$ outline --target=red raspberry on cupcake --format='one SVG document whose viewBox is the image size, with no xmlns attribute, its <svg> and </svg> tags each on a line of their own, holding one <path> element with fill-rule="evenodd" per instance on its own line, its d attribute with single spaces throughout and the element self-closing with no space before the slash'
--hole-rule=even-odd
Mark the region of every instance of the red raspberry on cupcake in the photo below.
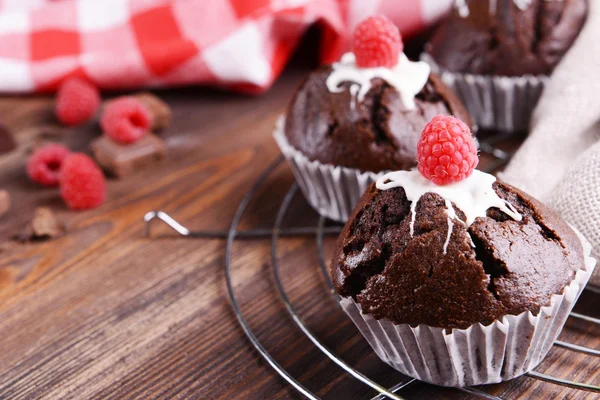
<svg viewBox="0 0 600 400">
<path fill-rule="evenodd" d="M 356 65 L 365 68 L 382 67 L 393 68 L 398 62 L 399 56 L 403 49 L 403 44 L 399 30 L 390 20 L 383 16 L 373 16 L 364 20 L 356 27 L 353 38 L 352 46 L 352 50 L 356 58 Z"/>
<path fill-rule="evenodd" d="M 445 185 L 458 182 L 470 176 L 478 163 L 477 151 L 473 137 L 469 128 L 464 122 L 451 116 L 437 115 L 425 127 L 417 146 L 418 169 L 423 176 L 438 185 Z"/>
</svg>

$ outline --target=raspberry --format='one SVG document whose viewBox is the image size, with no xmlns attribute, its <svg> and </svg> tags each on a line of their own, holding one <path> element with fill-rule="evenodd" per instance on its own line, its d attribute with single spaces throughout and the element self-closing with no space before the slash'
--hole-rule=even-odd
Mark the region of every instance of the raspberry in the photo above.
<svg viewBox="0 0 600 400">
<path fill-rule="evenodd" d="M 438 185 L 443 185 L 458 182 L 470 176 L 479 161 L 474 140 L 468 126 L 460 120 L 451 116 L 437 115 L 424 128 L 417 146 L 418 169 L 423 176 Z"/>
<path fill-rule="evenodd" d="M 105 201 L 106 189 L 106 181 L 102 171 L 89 156 L 81 153 L 73 153 L 64 160 L 60 175 L 60 190 L 61 196 L 68 206 L 73 209 L 87 209 L 96 207 L 100 205 Z"/>
<path fill-rule="evenodd" d="M 59 174 L 63 161 L 71 152 L 64 146 L 57 144 L 49 144 L 37 150 L 28 160 L 26 168 L 28 175 L 32 181 L 36 182 L 45 186 L 58 186 L 59 182 Z"/>
<path fill-rule="evenodd" d="M 56 115 L 59 121 L 64 124 L 70 126 L 78 125 L 91 119 L 96 113 L 100 105 L 101 99 L 97 88 L 88 82 L 78 77 L 73 77 L 64 81 L 58 90 L 57 95 L 55 109 Z"/>
<path fill-rule="evenodd" d="M 101 126 L 105 133 L 116 142 L 127 144 L 135 142 L 148 132 L 152 124 L 152 116 L 146 107 L 137 99 L 133 97 L 122 97 L 111 101 L 107 104 L 101 118 Z"/>
<path fill-rule="evenodd" d="M 394 67 L 398 62 L 399 55 L 403 50 L 403 43 L 398 29 L 390 20 L 383 16 L 373 16 L 364 20 L 356 27 L 353 38 L 353 53 L 355 54 L 357 66 L 369 68 L 374 67 Z"/>
</svg>

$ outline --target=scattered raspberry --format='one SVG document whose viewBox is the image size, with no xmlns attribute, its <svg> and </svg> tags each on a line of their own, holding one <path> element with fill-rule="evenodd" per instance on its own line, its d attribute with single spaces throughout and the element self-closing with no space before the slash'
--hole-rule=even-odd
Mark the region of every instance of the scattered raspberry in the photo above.
<svg viewBox="0 0 600 400">
<path fill-rule="evenodd" d="M 369 68 L 374 67 L 394 67 L 398 62 L 399 55 L 403 50 L 403 43 L 398 29 L 390 20 L 383 16 L 373 16 L 364 20 L 356 27 L 353 38 L 353 52 L 356 57 L 356 66 Z"/>
<path fill-rule="evenodd" d="M 104 174 L 91 158 L 84 154 L 80 153 L 73 153 L 64 160 L 60 176 L 60 190 L 61 196 L 68 206 L 73 209 L 87 209 L 96 207 L 100 205 L 105 201 L 106 185 Z"/>
<path fill-rule="evenodd" d="M 131 97 L 122 97 L 109 102 L 106 106 L 101 118 L 101 125 L 104 132 L 116 142 L 128 144 L 136 141 L 146 134 L 149 130 L 152 124 L 152 118 L 150 113 L 147 109 L 138 99 Z"/>
<path fill-rule="evenodd" d="M 73 77 L 64 81 L 58 90 L 57 94 L 55 111 L 59 121 L 66 125 L 71 126 L 80 124 L 89 120 L 95 115 L 100 105 L 101 101 L 100 95 L 97 88 L 88 82 L 78 77 Z"/>
<path fill-rule="evenodd" d="M 479 161 L 475 144 L 469 127 L 459 119 L 449 116 L 437 115 L 424 128 L 417 146 L 418 169 L 423 176 L 438 185 L 443 185 L 458 182 L 470 176 Z"/>
<path fill-rule="evenodd" d="M 32 181 L 33 181 L 46 186 L 58 186 L 61 167 L 65 159 L 71 152 L 64 146 L 57 144 L 49 144 L 35 151 L 29 159 L 26 167 L 28 175 Z"/>
</svg>

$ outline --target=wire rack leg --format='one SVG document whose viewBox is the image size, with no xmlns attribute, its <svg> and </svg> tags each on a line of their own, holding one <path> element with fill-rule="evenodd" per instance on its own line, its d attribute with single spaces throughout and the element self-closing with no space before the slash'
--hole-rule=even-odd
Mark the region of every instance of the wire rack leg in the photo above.
<svg viewBox="0 0 600 400">
<path fill-rule="evenodd" d="M 385 388 L 371 380 L 347 364 L 326 347 L 309 329 L 299 316 L 287 295 L 282 283 L 278 264 L 277 249 L 280 228 L 284 217 L 290 204 L 298 189 L 298 185 L 294 183 L 286 195 L 278 212 L 275 223 L 272 240 L 271 253 L 275 283 L 277 289 L 286 309 L 296 324 L 302 331 L 313 343 L 317 347 L 330 359 L 344 370 L 363 383 L 389 398 L 397 400 L 403 399 Z"/>
<path fill-rule="evenodd" d="M 253 196 L 273 170 L 283 161 L 282 155 L 270 165 L 261 175 L 254 185 L 242 200 L 237 209 L 231 224 L 228 235 L 226 244 L 225 261 L 225 273 L 227 289 L 231 304 L 235 315 L 244 332 L 252 344 L 269 365 L 292 386 L 306 397 L 312 400 L 320 400 L 317 396 L 301 384 L 294 378 L 280 365 L 274 359 L 263 346 L 253 332 L 242 313 L 233 288 L 231 273 L 231 254 L 238 226 L 242 216 Z"/>
</svg>

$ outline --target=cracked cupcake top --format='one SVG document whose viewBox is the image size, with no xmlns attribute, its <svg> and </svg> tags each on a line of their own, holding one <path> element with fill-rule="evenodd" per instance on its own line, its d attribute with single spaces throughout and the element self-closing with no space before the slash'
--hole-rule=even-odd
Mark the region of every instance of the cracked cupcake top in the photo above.
<svg viewBox="0 0 600 400">
<path fill-rule="evenodd" d="M 397 90 L 381 78 L 373 78 L 370 82 L 370 88 L 361 101 L 357 101 L 357 91 L 351 88 L 356 84 L 350 81 L 340 82 L 340 92 L 329 91 L 327 85 L 327 80 L 333 71 L 332 66 L 324 66 L 308 76 L 298 89 L 289 106 L 285 124 L 285 134 L 290 144 L 309 158 L 324 163 L 377 172 L 385 170 L 395 170 L 408 169 L 416 165 L 416 146 L 423 128 L 437 114 L 455 115 L 471 126 L 471 120 L 463 105 L 449 88 L 435 74 L 430 74 L 426 84 L 414 98 L 415 108 L 411 110 L 406 109 Z"/>
<path fill-rule="evenodd" d="M 583 26 L 588 12 L 588 0 L 563 0 L 559 1 L 541 0 L 488 0 L 460 0 L 451 15 L 442 23 L 426 46 L 425 51 L 431 55 L 439 66 L 454 72 L 511 76 L 519 76 L 527 74 L 550 74 L 577 37 Z"/>
<path fill-rule="evenodd" d="M 361 306 L 363 312 L 372 314 L 377 319 L 386 318 L 397 324 L 423 324 L 447 328 L 465 328 L 475 323 L 488 324 L 509 314 L 514 315 L 527 311 L 537 314 L 542 306 L 549 305 L 551 296 L 560 293 L 573 279 L 577 270 L 583 265 L 583 251 L 581 241 L 570 227 L 541 203 L 508 184 L 496 180 L 492 185 L 493 191 L 502 202 L 510 205 L 512 217 L 494 206 L 467 225 L 467 216 L 456 203 L 451 202 L 455 217 L 463 221 L 450 227 L 447 201 L 437 193 L 428 192 L 419 197 L 413 213 L 404 188 L 400 186 L 379 190 L 374 183 L 367 189 L 339 237 L 331 266 L 331 273 L 336 290 L 340 295 L 353 297 Z"/>
</svg>

